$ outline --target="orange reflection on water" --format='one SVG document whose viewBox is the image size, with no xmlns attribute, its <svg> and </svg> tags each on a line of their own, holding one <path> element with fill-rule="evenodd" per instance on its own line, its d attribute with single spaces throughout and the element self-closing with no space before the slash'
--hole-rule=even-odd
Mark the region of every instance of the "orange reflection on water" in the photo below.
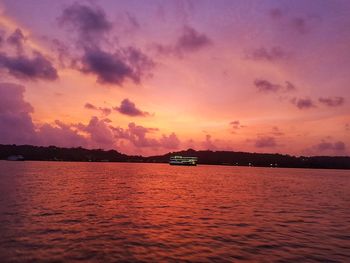
<svg viewBox="0 0 350 263">
<path fill-rule="evenodd" d="M 0 192 L 1 223 L 0 254 L 4 260 L 33 261 L 48 259 L 68 261 L 85 259 L 91 261 L 152 261 L 187 260 L 196 261 L 275 260 L 282 259 L 287 261 L 306 260 L 345 260 L 349 255 L 346 243 L 349 239 L 348 225 L 350 221 L 348 188 L 350 189 L 349 172 L 343 171 L 256 168 L 217 166 L 179 167 L 163 164 L 30 162 L 29 162 L 0 162 L 2 182 Z"/>
</svg>

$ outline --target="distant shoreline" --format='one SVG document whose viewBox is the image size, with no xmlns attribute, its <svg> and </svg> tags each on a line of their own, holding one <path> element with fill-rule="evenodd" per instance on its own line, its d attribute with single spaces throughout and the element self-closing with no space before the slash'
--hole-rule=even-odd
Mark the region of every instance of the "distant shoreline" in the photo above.
<svg viewBox="0 0 350 263">
<path fill-rule="evenodd" d="M 48 147 L 28 145 L 0 145 L 0 160 L 14 159 L 11 161 L 16 161 L 16 158 L 31 161 L 47 161 L 86 162 L 110 162 L 137 163 L 168 163 L 170 156 L 178 155 L 185 156 L 193 156 L 198 157 L 198 164 L 232 166 L 245 166 L 260 167 L 283 168 L 302 168 L 325 169 L 350 169 L 350 156 L 314 156 L 308 157 L 302 156 L 298 157 L 289 155 L 262 153 L 236 152 L 230 151 L 198 151 L 191 149 L 184 151 L 172 152 L 162 155 L 145 157 L 141 156 L 130 156 L 114 150 L 86 149 L 80 147 L 76 148 L 64 148 L 53 146 Z"/>
<path fill-rule="evenodd" d="M 257 166 L 236 165 L 218 164 L 197 164 L 197 166 L 179 166 L 182 167 L 189 167 L 195 169 L 199 166 L 220 166 L 237 167 L 258 168 L 280 169 L 303 169 L 322 170 L 330 170 L 339 171 L 350 170 L 350 169 L 346 168 L 326 168 L 304 167 L 279 167 Z M 92 161 L 68 161 L 46 160 L 24 160 L 26 161 L 21 161 L 18 163 L 31 162 L 43 162 L 64 163 L 92 163 L 97 164 L 95 163 L 106 164 L 104 163 L 115 164 L 121 163 L 126 164 L 161 164 L 168 165 L 168 162 L 139 162 L 117 161 L 110 162 Z M 11 161 L 4 159 L 0 159 L 0 162 L 7 162 L 11 163 L 13 162 L 17 163 L 17 161 Z"/>
</svg>

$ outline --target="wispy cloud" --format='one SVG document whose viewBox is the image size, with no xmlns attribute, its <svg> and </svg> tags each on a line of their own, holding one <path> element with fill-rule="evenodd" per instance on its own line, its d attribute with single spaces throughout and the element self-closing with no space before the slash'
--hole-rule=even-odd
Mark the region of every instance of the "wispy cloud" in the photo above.
<svg viewBox="0 0 350 263">
<path fill-rule="evenodd" d="M 246 52 L 246 59 L 249 59 L 259 61 L 268 61 L 270 62 L 277 61 L 285 59 L 289 57 L 289 54 L 280 47 L 278 46 L 274 46 L 269 49 L 264 47 L 257 48 Z"/>
<path fill-rule="evenodd" d="M 340 106 L 344 104 L 345 100 L 343 97 L 320 97 L 319 100 L 319 102 L 329 107 L 336 107 Z"/>
<path fill-rule="evenodd" d="M 316 106 L 313 100 L 309 98 L 293 98 L 292 100 L 291 98 L 291 103 L 295 105 L 295 106 L 301 110 L 315 108 Z"/>
<path fill-rule="evenodd" d="M 287 81 L 286 80 L 285 85 L 276 84 L 269 81 L 265 79 L 255 79 L 254 84 L 258 91 L 262 93 L 269 93 L 286 92 L 290 92 L 296 90 L 296 88 L 291 82 Z"/>
<path fill-rule="evenodd" d="M 255 140 L 255 147 L 260 148 L 273 148 L 277 146 L 277 143 L 275 138 L 270 136 L 262 136 L 264 137 L 260 137 Z"/>
</svg>

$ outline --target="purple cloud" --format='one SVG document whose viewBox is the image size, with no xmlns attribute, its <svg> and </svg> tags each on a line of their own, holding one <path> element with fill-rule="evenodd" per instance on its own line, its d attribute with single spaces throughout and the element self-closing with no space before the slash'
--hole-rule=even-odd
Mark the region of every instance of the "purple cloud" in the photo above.
<svg viewBox="0 0 350 263">
<path fill-rule="evenodd" d="M 101 120 L 100 120 L 96 117 L 92 117 L 90 121 L 84 130 L 89 133 L 91 139 L 94 143 L 100 147 L 106 148 L 110 148 L 114 145 L 115 141 L 115 137 L 113 131 L 105 121 Z"/>
<path fill-rule="evenodd" d="M 274 46 L 273 48 L 267 49 L 263 47 L 253 50 L 248 53 L 246 57 L 248 59 L 266 61 L 270 61 L 270 62 L 284 59 L 288 57 L 288 55 L 282 48 L 278 46 Z"/>
<path fill-rule="evenodd" d="M 21 143 L 22 144 L 34 142 L 36 138 L 35 128 L 33 124 L 32 119 L 30 115 L 33 111 L 33 107 L 28 103 L 24 101 L 23 95 L 25 91 L 24 87 L 16 84 L 6 83 L 0 83 L 0 128 L 0 143 L 7 144 Z"/>
<path fill-rule="evenodd" d="M 169 149 L 178 149 L 180 144 L 180 140 L 179 139 L 175 133 L 171 133 L 169 136 L 163 135 L 160 139 L 159 141 L 161 146 L 164 148 Z"/>
<path fill-rule="evenodd" d="M 33 107 L 23 99 L 24 87 L 19 85 L 8 83 L 0 83 L 0 143 L 5 144 L 27 144 L 48 146 L 49 145 L 55 145 L 61 147 L 75 147 L 79 146 L 91 148 L 100 148 L 109 149 L 118 147 L 118 140 L 127 140 L 137 147 L 145 147 L 171 149 L 177 149 L 180 144 L 178 137 L 173 133 L 156 138 L 150 138 L 146 136 L 159 130 L 156 128 L 147 128 L 130 122 L 127 128 L 113 127 L 110 120 L 105 118 L 92 117 L 88 124 L 67 124 L 57 120 L 52 124 L 47 123 L 36 125 L 32 122 L 31 114 L 33 111 Z M 87 102 L 86 107 L 90 109 L 100 109 Z"/>
<path fill-rule="evenodd" d="M 56 120 L 53 126 L 46 123 L 42 125 L 35 126 L 30 115 L 33 111 L 33 107 L 28 103 L 24 101 L 23 94 L 25 92 L 25 88 L 19 85 L 8 83 L 0 83 L 0 133 L 0 143 L 5 144 L 27 144 L 48 146 L 49 145 L 55 145 L 63 147 L 82 146 L 87 146 L 86 139 L 70 126 Z"/>
<path fill-rule="evenodd" d="M 4 53 L 0 53 L 0 68 L 7 70 L 9 74 L 14 76 L 20 79 L 33 80 L 41 79 L 46 80 L 50 80 L 52 81 L 57 79 L 58 75 L 56 70 L 49 60 L 40 53 L 35 51 L 32 58 L 27 57 L 23 55 L 12 57 Z"/>
<path fill-rule="evenodd" d="M 309 25 L 308 27 L 310 17 L 306 17 L 306 18 L 298 16 L 299 17 L 293 17 L 287 16 L 285 12 L 278 8 L 274 8 L 274 9 L 269 10 L 269 16 L 278 23 L 281 24 L 281 22 L 285 22 L 287 24 L 289 28 L 296 32 L 300 34 L 305 34 L 309 32 Z"/>
<path fill-rule="evenodd" d="M 316 106 L 313 101 L 309 98 L 293 98 L 291 101 L 291 103 L 295 105 L 297 107 L 302 110 L 304 109 L 308 109 L 316 107 Z"/>
<path fill-rule="evenodd" d="M 159 54 L 166 55 L 173 55 L 177 56 L 181 58 L 185 52 L 194 52 L 206 47 L 212 45 L 212 41 L 209 37 L 202 33 L 197 32 L 194 28 L 187 26 L 183 28 L 182 36 L 181 34 L 174 45 L 166 45 L 156 44 L 154 45 L 155 49 Z"/>
<path fill-rule="evenodd" d="M 258 90 L 259 92 L 266 93 L 274 93 L 278 92 L 281 88 L 281 86 L 277 84 L 274 84 L 268 81 L 269 80 L 261 79 L 256 79 L 254 82 L 254 84 Z"/>
<path fill-rule="evenodd" d="M 150 115 L 149 113 L 141 110 L 136 107 L 135 103 L 134 103 L 127 98 L 122 101 L 120 106 L 119 107 L 115 107 L 114 109 L 122 114 L 134 117 L 144 117 Z"/>
<path fill-rule="evenodd" d="M 208 46 L 212 44 L 212 41 L 204 34 L 197 32 L 194 28 L 187 26 L 185 26 L 182 34 L 177 41 L 176 45 L 176 49 L 181 52 L 182 51 L 195 51 L 204 47 Z"/>
<path fill-rule="evenodd" d="M 234 133 L 232 134 L 236 133 L 236 131 L 240 129 L 246 127 L 242 125 L 241 124 L 239 120 L 234 120 L 236 121 L 232 121 L 229 123 L 233 130 L 231 133 Z"/>
<path fill-rule="evenodd" d="M 265 79 L 255 79 L 254 84 L 258 91 L 262 93 L 270 93 L 287 92 L 291 92 L 297 89 L 296 88 L 291 82 L 287 81 L 285 82 L 285 86 L 284 86 L 277 84 L 272 83 L 269 81 Z"/>
<path fill-rule="evenodd" d="M 340 106 L 344 104 L 345 100 L 343 97 L 330 97 L 324 98 L 326 97 L 320 97 L 319 100 L 319 102 L 329 107 L 335 107 Z"/>
<path fill-rule="evenodd" d="M 149 128 L 138 125 L 134 123 L 130 123 L 126 129 L 119 127 L 115 127 L 109 124 L 110 123 L 108 120 L 104 119 L 101 120 L 96 117 L 92 117 L 88 125 L 80 124 L 75 126 L 80 130 L 88 133 L 91 142 L 95 145 L 99 145 L 105 148 L 111 147 L 111 145 L 116 145 L 118 140 L 126 140 L 130 142 L 135 146 L 141 148 L 158 148 L 175 149 L 179 147 L 180 141 L 174 132 L 169 135 L 164 135 L 159 138 L 149 138 L 147 135 L 154 132 L 159 130 L 156 128 Z"/>
<path fill-rule="evenodd" d="M 46 123 L 39 127 L 37 134 L 38 140 L 36 144 L 43 146 L 55 145 L 61 147 L 88 147 L 89 145 L 87 138 L 79 134 L 77 130 L 73 127 L 56 120 L 54 124 L 55 125 L 51 125 Z"/>
<path fill-rule="evenodd" d="M 7 39 L 7 42 L 11 45 L 15 46 L 18 53 L 22 53 L 23 51 L 23 43 L 25 39 L 25 38 L 22 32 L 18 27 Z"/>
<path fill-rule="evenodd" d="M 140 50 L 134 47 L 117 47 L 115 51 L 105 50 L 105 46 L 111 46 L 108 40 L 109 34 L 112 29 L 112 23 L 108 20 L 104 11 L 100 8 L 95 6 L 91 6 L 74 3 L 63 10 L 62 14 L 58 19 L 60 25 L 66 26 L 78 34 L 77 46 L 82 50 L 82 54 L 81 58 L 77 58 L 71 67 L 76 68 L 82 72 L 88 74 L 93 74 L 97 76 L 97 82 L 104 84 L 115 84 L 121 86 L 128 79 L 133 81 L 134 83 L 139 84 L 141 80 L 150 69 L 154 67 L 154 62 Z M 138 22 L 128 13 L 128 20 L 134 24 Z"/>
<path fill-rule="evenodd" d="M 94 110 L 99 111 L 103 114 L 101 115 L 108 116 L 110 113 L 111 115 L 112 110 L 110 108 L 104 107 L 98 107 L 90 103 L 86 103 L 84 106 L 84 108 L 91 110 Z"/>
<path fill-rule="evenodd" d="M 106 52 L 98 48 L 92 49 L 86 49 L 82 61 L 82 66 L 81 71 L 85 73 L 92 73 L 96 75 L 98 82 L 103 83 L 122 85 L 126 79 L 130 79 L 136 83 L 140 83 L 141 77 L 145 74 L 143 73 L 154 66 L 153 60 L 151 60 L 139 50 L 129 47 L 129 48 L 118 50 L 117 52 L 113 53 Z"/>
<path fill-rule="evenodd" d="M 255 147 L 260 148 L 272 148 L 277 146 L 277 144 L 275 139 L 276 138 L 267 136 L 265 137 L 261 137 L 256 139 L 255 142 Z"/>
<path fill-rule="evenodd" d="M 96 6 L 92 6 L 81 4 L 76 2 L 71 5 L 66 7 L 63 11 L 61 15 L 58 19 L 59 24 L 62 26 L 67 26 L 71 30 L 78 31 L 80 40 L 78 41 L 85 46 L 97 43 L 107 33 L 112 29 L 112 23 L 108 20 L 104 11 L 100 8 Z"/>
<path fill-rule="evenodd" d="M 127 132 L 129 137 L 129 139 L 135 146 L 140 147 L 158 147 L 160 146 L 159 141 L 153 138 L 147 138 L 146 135 L 148 133 L 154 131 L 154 128 L 147 128 L 140 125 L 136 125 L 135 123 L 129 123 Z"/>
<path fill-rule="evenodd" d="M 333 143 L 329 142 L 322 142 L 317 145 L 316 144 L 316 149 L 320 151 L 326 151 L 328 150 L 340 152 L 345 151 L 346 147 L 345 143 L 341 141 L 338 141 Z"/>
<path fill-rule="evenodd" d="M 84 106 L 84 108 L 92 110 L 97 110 L 98 108 L 94 105 L 90 103 L 86 103 Z"/>
</svg>

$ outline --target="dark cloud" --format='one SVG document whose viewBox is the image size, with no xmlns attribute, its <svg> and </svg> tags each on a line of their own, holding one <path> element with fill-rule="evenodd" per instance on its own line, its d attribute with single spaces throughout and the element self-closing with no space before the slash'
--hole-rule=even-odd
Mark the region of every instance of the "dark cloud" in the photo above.
<svg viewBox="0 0 350 263">
<path fill-rule="evenodd" d="M 272 148 L 277 146 L 277 144 L 275 139 L 276 138 L 267 136 L 265 137 L 260 137 L 255 140 L 255 147 L 260 148 Z"/>
<path fill-rule="evenodd" d="M 64 9 L 61 15 L 58 19 L 59 25 L 66 26 L 70 29 L 79 32 L 79 43 L 85 46 L 89 46 L 92 44 L 99 42 L 100 38 L 103 38 L 112 28 L 112 23 L 108 20 L 104 11 L 100 8 L 96 6 L 92 6 L 81 4 L 76 2 L 69 6 Z"/>
<path fill-rule="evenodd" d="M 23 46 L 25 38 L 22 32 L 18 27 L 7 39 L 7 42 L 11 45 L 15 46 L 16 49 L 18 53 L 22 53 L 23 51 Z"/>
<path fill-rule="evenodd" d="M 345 124 L 345 129 L 346 131 L 350 131 L 350 124 L 348 123 Z"/>
<path fill-rule="evenodd" d="M 78 39 L 76 43 L 82 53 L 73 61 L 71 61 L 71 66 L 87 74 L 96 74 L 98 83 L 107 84 L 115 84 L 121 86 L 128 79 L 137 84 L 141 83 L 141 80 L 149 71 L 155 65 L 153 61 L 140 50 L 134 47 L 115 47 L 115 38 L 111 42 L 111 33 L 113 26 L 102 9 L 96 6 L 74 3 L 63 10 L 62 14 L 58 19 L 60 24 L 67 27 L 77 34 Z M 130 14 L 126 13 L 128 24 L 134 27 L 139 26 L 137 20 Z M 109 46 L 109 50 L 105 49 Z"/>
<path fill-rule="evenodd" d="M 304 109 L 308 109 L 316 107 L 312 99 L 308 98 L 293 98 L 291 101 L 291 103 L 298 107 L 298 108 L 302 110 Z"/>
<path fill-rule="evenodd" d="M 177 41 L 176 45 L 176 49 L 181 52 L 182 51 L 195 51 L 212 44 L 212 41 L 204 34 L 197 32 L 194 28 L 187 26 L 185 26 L 182 34 Z"/>
<path fill-rule="evenodd" d="M 134 103 L 127 98 L 122 101 L 120 106 L 118 107 L 116 107 L 113 109 L 125 115 L 135 117 L 137 116 L 144 117 L 149 115 L 149 113 L 141 110 L 136 107 L 135 103 Z"/>
<path fill-rule="evenodd" d="M 24 55 L 14 56 L 9 56 L 4 53 L 0 53 L 0 68 L 7 70 L 9 74 L 21 79 L 35 80 L 39 79 L 48 80 L 55 80 L 59 77 L 55 68 L 48 59 L 38 52 L 34 52 L 32 59 Z"/>
<path fill-rule="evenodd" d="M 91 110 L 94 110 L 99 111 L 103 114 L 101 115 L 108 116 L 110 113 L 111 115 L 112 110 L 110 108 L 104 107 L 98 107 L 90 103 L 86 103 L 84 106 L 84 108 Z"/>
<path fill-rule="evenodd" d="M 87 109 L 93 110 L 97 110 L 97 107 L 94 105 L 90 103 L 87 103 L 83 106 Z"/>
<path fill-rule="evenodd" d="M 286 92 L 290 92 L 296 90 L 296 87 L 291 82 L 287 81 L 286 81 L 284 87 L 283 85 L 275 84 L 265 79 L 255 79 L 254 84 L 258 91 L 262 93 L 271 93 Z"/>
<path fill-rule="evenodd" d="M 232 133 L 236 133 L 236 131 L 240 129 L 245 127 L 243 124 L 242 126 L 239 120 L 234 120 L 236 121 L 232 121 L 229 123 L 233 130 Z"/>
<path fill-rule="evenodd" d="M 253 50 L 247 53 L 246 57 L 247 59 L 258 60 L 270 61 L 270 62 L 284 59 L 288 57 L 288 55 L 281 47 L 277 46 L 276 46 L 269 49 L 267 49 L 263 47 Z"/>
<path fill-rule="evenodd" d="M 120 54 L 111 54 L 98 49 L 93 50 L 87 50 L 82 60 L 83 66 L 82 71 L 86 73 L 92 73 L 96 74 L 98 78 L 98 82 L 103 83 L 108 83 L 121 85 L 127 77 L 134 79 L 133 72 L 131 68 L 124 61 L 120 56 Z"/>
<path fill-rule="evenodd" d="M 106 52 L 98 48 L 92 49 L 87 49 L 82 59 L 82 66 L 81 71 L 85 73 L 92 73 L 97 75 L 98 82 L 102 83 L 122 85 L 126 79 L 130 79 L 136 83 L 140 83 L 141 79 L 148 70 L 154 66 L 153 60 L 151 60 L 139 50 L 131 47 L 122 49 L 112 54 L 113 53 Z"/>
<path fill-rule="evenodd" d="M 320 151 L 327 151 L 329 150 L 339 152 L 345 151 L 346 147 L 345 143 L 341 141 L 338 141 L 333 143 L 329 142 L 322 142 L 317 145 L 316 144 L 316 149 Z"/>
<path fill-rule="evenodd" d="M 344 104 L 345 100 L 343 97 L 330 97 L 324 98 L 326 97 L 320 97 L 319 100 L 319 102 L 327 106 L 331 107 L 335 107 L 340 106 Z"/>
<path fill-rule="evenodd" d="M 155 44 L 154 47 L 157 53 L 164 55 L 173 55 L 177 56 L 181 58 L 185 54 L 183 53 L 193 52 L 197 51 L 206 47 L 212 45 L 212 41 L 209 37 L 202 33 L 197 32 L 193 27 L 185 26 L 182 33 L 179 37 L 174 45 L 167 45 Z"/>
<path fill-rule="evenodd" d="M 271 83 L 270 81 L 263 79 L 256 79 L 254 82 L 254 84 L 258 90 L 259 92 L 266 93 L 274 93 L 279 91 L 282 87 L 280 85 Z"/>
</svg>

